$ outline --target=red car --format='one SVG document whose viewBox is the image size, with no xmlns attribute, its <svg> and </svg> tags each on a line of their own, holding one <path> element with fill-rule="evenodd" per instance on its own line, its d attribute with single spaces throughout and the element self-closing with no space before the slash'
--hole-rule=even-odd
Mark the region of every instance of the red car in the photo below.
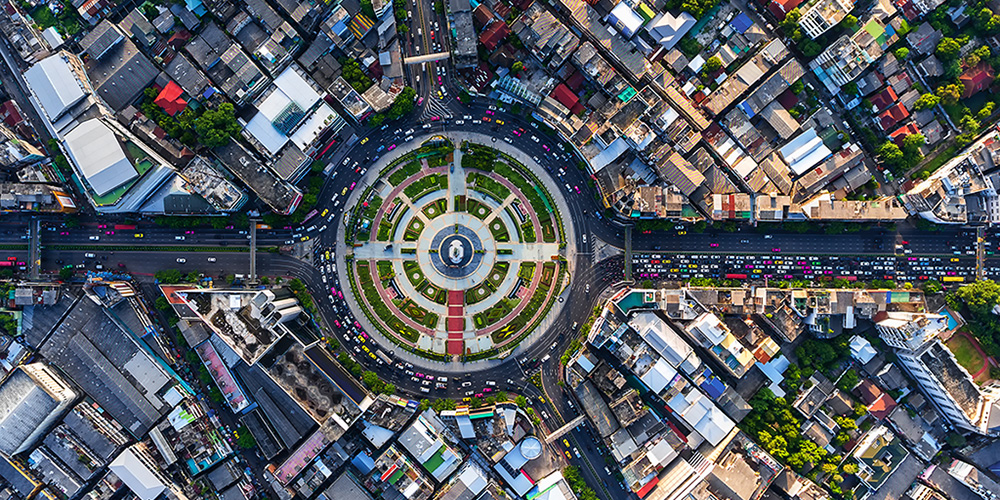
<svg viewBox="0 0 1000 500">
<path fill-rule="evenodd" d="M 710 247 L 714 248 L 719 246 L 719 244 L 717 243 L 710 243 Z"/>
</svg>

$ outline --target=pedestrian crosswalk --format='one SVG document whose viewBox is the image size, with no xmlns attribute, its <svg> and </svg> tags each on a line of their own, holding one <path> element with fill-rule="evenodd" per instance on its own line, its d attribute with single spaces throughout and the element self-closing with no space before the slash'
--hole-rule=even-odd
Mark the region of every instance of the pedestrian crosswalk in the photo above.
<svg viewBox="0 0 1000 500">
<path fill-rule="evenodd" d="M 425 100 L 424 106 L 420 116 L 420 121 L 429 121 L 431 117 L 436 116 L 443 118 L 451 118 L 453 115 L 449 109 L 448 109 L 446 101 L 447 97 L 443 99 L 439 99 L 436 94 L 433 94 Z"/>
</svg>

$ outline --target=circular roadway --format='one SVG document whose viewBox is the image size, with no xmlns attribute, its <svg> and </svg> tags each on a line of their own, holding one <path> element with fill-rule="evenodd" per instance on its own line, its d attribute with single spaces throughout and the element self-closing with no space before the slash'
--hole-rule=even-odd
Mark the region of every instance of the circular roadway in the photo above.
<svg viewBox="0 0 1000 500">
<path fill-rule="evenodd" d="M 351 289 L 347 303 L 368 333 L 376 332 L 380 346 L 403 346 L 392 353 L 400 357 L 405 350 L 428 359 L 405 356 L 409 362 L 440 370 L 442 361 L 452 362 L 448 369 L 468 372 L 474 363 L 477 370 L 494 365 L 488 358 L 504 357 L 542 336 L 562 309 L 561 295 L 572 269 L 576 245 L 567 243 L 566 233 L 572 235 L 572 222 L 559 219 L 569 212 L 565 198 L 534 159 L 501 142 L 503 155 L 484 164 L 509 166 L 502 173 L 474 169 L 472 160 L 466 168 L 462 159 L 475 160 L 492 148 L 457 148 L 438 157 L 426 158 L 425 136 L 406 142 L 373 164 L 345 202 L 345 209 L 357 219 L 337 227 L 337 269 Z M 434 140 L 446 136 L 455 144 L 498 145 L 488 137 L 462 131 L 433 135 Z M 540 209 L 554 207 L 552 214 Z"/>
</svg>

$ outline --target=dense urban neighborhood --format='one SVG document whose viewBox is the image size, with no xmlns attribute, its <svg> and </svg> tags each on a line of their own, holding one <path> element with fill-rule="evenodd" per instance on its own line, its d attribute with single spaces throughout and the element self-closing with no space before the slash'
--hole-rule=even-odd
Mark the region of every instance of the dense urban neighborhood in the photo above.
<svg viewBox="0 0 1000 500">
<path fill-rule="evenodd" d="M 1000 494 L 1000 0 L 0 0 L 0 500 L 999 500 Z"/>
</svg>

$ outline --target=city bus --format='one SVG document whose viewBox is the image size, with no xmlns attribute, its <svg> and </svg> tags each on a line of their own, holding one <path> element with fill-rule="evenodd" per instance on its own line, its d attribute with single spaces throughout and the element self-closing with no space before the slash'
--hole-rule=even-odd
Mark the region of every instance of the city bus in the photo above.
<svg viewBox="0 0 1000 500">
<path fill-rule="evenodd" d="M 946 276 L 942 278 L 942 281 L 947 282 L 964 282 L 964 277 L 958 276 Z"/>
<path fill-rule="evenodd" d="M 137 226 L 133 224 L 116 224 L 114 227 L 115 230 L 134 230 L 138 227 Z"/>
</svg>

